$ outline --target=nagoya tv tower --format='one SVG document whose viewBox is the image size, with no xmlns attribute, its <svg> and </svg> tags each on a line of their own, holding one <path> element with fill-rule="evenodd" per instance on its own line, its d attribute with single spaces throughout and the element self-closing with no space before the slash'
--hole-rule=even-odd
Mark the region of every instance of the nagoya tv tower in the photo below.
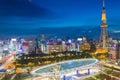
<svg viewBox="0 0 120 80">
<path fill-rule="evenodd" d="M 108 40 L 107 25 L 108 27 L 106 19 L 106 13 L 105 4 L 104 0 L 103 0 L 102 9 L 102 19 L 101 28 L 101 32 L 100 41 L 102 45 L 101 46 L 102 48 L 106 48 Z"/>
</svg>

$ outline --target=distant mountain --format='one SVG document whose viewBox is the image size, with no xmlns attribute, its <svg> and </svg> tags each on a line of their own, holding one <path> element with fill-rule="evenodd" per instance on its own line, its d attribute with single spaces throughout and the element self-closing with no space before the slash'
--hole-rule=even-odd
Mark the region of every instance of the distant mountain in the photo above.
<svg viewBox="0 0 120 80">
<path fill-rule="evenodd" d="M 4 35 L 15 36 L 19 36 L 17 35 L 21 36 L 26 35 L 24 36 L 29 35 L 34 35 L 43 34 L 51 36 L 59 36 L 57 37 L 68 36 L 74 38 L 81 36 L 88 36 L 89 38 L 98 39 L 100 38 L 100 34 L 101 30 L 99 26 L 98 27 L 88 28 L 84 27 L 86 28 L 82 27 L 66 27 L 54 28 L 56 27 L 48 28 L 42 28 L 44 27 L 37 29 L 25 29 L 13 28 L 9 28 L 2 30 L 0 30 L 0 37 Z M 115 37 L 113 38 L 118 37 L 116 38 L 120 37 L 120 29 L 119 27 L 109 26 L 108 28 L 108 32 L 110 37 Z"/>
</svg>

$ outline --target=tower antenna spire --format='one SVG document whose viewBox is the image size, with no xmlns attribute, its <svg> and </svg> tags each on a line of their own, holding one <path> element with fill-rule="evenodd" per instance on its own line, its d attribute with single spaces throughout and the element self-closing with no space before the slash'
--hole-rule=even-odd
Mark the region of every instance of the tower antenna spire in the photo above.
<svg viewBox="0 0 120 80">
<path fill-rule="evenodd" d="M 104 9 L 105 5 L 105 1 L 103 0 L 103 5 L 102 3 Z"/>
</svg>

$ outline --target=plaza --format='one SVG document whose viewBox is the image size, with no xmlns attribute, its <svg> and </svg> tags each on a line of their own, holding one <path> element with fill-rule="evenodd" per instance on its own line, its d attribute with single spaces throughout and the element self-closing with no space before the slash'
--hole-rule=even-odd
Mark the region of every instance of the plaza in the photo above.
<svg viewBox="0 0 120 80">
<path fill-rule="evenodd" d="M 98 61 L 97 59 L 75 59 L 77 60 L 73 60 L 65 61 L 61 62 L 48 65 L 42 66 L 41 67 L 37 69 L 32 71 L 31 74 L 33 75 L 33 79 L 36 80 L 40 80 L 38 79 L 45 80 L 57 80 L 55 79 L 60 80 L 78 80 L 86 78 L 88 76 L 90 76 L 94 74 L 99 72 L 100 70 L 100 68 L 98 64 L 97 65 Z"/>
</svg>

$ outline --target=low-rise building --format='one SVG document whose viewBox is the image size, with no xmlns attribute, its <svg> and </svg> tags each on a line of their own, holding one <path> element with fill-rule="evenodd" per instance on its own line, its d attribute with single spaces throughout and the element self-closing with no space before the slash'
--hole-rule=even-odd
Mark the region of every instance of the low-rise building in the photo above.
<svg viewBox="0 0 120 80">
<path fill-rule="evenodd" d="M 120 62 L 120 44 L 119 42 L 116 46 L 116 56 L 117 62 Z"/>
<path fill-rule="evenodd" d="M 117 57 L 116 59 L 117 54 L 116 56 L 117 51 L 115 46 L 115 48 L 111 47 L 110 46 L 108 51 L 109 55 L 109 60 L 112 61 L 116 61 Z"/>
</svg>

